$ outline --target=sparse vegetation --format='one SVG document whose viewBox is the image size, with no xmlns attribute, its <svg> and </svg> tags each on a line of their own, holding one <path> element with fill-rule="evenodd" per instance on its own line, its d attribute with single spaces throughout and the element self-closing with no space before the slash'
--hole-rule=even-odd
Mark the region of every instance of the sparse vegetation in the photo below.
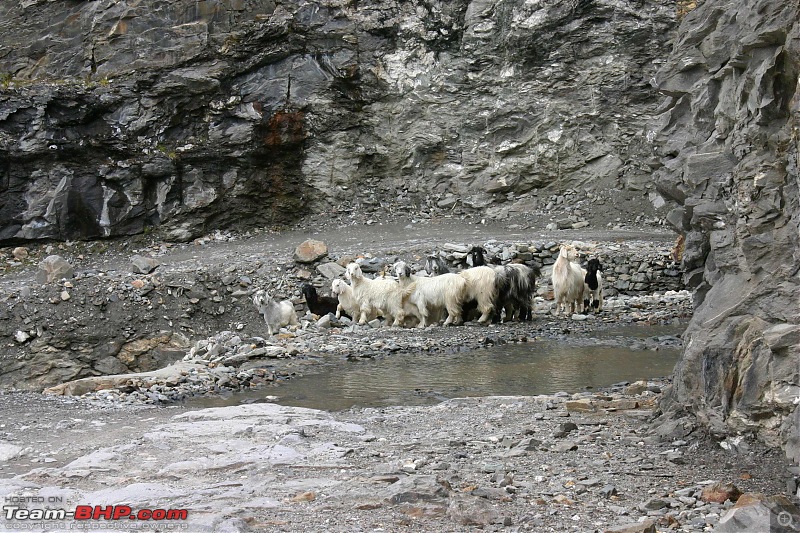
<svg viewBox="0 0 800 533">
<path fill-rule="evenodd" d="M 157 150 L 168 157 L 169 159 L 174 160 L 177 158 L 177 153 L 175 150 L 171 150 L 164 145 L 159 143 L 156 147 Z"/>
<path fill-rule="evenodd" d="M 13 79 L 13 75 L 9 72 L 4 72 L 0 73 L 0 87 L 3 89 L 8 89 Z"/>
</svg>

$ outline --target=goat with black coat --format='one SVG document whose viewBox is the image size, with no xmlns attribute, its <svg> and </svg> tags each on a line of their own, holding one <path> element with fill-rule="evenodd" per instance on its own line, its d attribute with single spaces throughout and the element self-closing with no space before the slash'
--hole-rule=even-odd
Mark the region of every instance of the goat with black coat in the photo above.
<svg viewBox="0 0 800 533">
<path fill-rule="evenodd" d="M 501 264 L 500 259 L 493 255 L 487 262 L 487 252 L 483 247 L 475 245 L 467 253 L 467 264 L 473 267 L 480 266 L 484 266 L 497 265 Z"/>
<path fill-rule="evenodd" d="M 525 321 L 532 320 L 533 308 L 533 300 L 535 293 L 535 279 L 541 274 L 537 266 L 532 268 L 522 264 L 498 265 L 499 260 L 495 256 L 491 260 L 492 265 L 487 262 L 487 252 L 483 247 L 475 245 L 467 252 L 467 262 L 471 263 L 473 267 L 488 266 L 495 271 L 494 282 L 495 286 L 493 308 L 493 322 L 498 323 L 501 319 L 502 311 L 505 310 L 507 321 L 512 320 L 516 314 L 519 319 Z M 465 307 L 464 313 L 470 312 L 474 303 L 470 302 Z"/>
<path fill-rule="evenodd" d="M 495 266 L 496 276 L 495 280 L 496 290 L 495 314 L 492 322 L 496 323 L 500 321 L 501 310 L 505 310 L 505 321 L 511 321 L 515 316 L 522 321 L 531 321 L 533 316 L 533 299 L 535 295 L 535 286 L 536 278 L 541 274 L 538 267 L 530 267 L 526 265 L 514 263 L 502 266 Z"/>
<path fill-rule="evenodd" d="M 599 313 L 602 309 L 603 299 L 603 281 L 601 272 L 603 269 L 602 265 L 598 259 L 593 258 L 588 261 L 587 265 L 586 274 L 584 280 L 585 284 L 584 291 L 584 307 L 585 313 L 589 312 L 590 306 L 593 308 L 595 313 Z"/>
<path fill-rule="evenodd" d="M 319 316 L 323 316 L 331 313 L 336 314 L 338 303 L 339 303 L 338 299 L 330 296 L 319 296 L 314 286 L 307 283 L 302 286 L 301 291 L 305 299 L 311 313 Z"/>
</svg>

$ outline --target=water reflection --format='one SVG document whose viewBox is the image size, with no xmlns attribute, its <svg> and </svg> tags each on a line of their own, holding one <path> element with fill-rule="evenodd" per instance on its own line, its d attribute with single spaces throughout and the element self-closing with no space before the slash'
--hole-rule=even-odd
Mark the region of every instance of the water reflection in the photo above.
<svg viewBox="0 0 800 533">
<path fill-rule="evenodd" d="M 588 386 L 600 387 L 623 381 L 632 381 L 670 375 L 681 351 L 674 349 L 654 351 L 602 346 L 572 346 L 554 343 L 528 343 L 519 345 L 509 345 L 459 354 L 413 355 L 400 355 L 378 360 L 369 360 L 353 363 L 335 372 L 309 376 L 287 383 L 277 391 L 282 404 L 335 410 L 358 406 L 379 406 L 435 403 L 451 397 L 498 395 L 530 395 L 554 393 L 560 391 L 576 392 Z"/>
<path fill-rule="evenodd" d="M 632 381 L 670 375 L 680 355 L 680 349 L 641 350 L 586 343 L 579 345 L 549 341 L 500 346 L 468 352 L 449 354 L 394 354 L 384 358 L 361 360 L 326 367 L 321 372 L 285 382 L 278 387 L 234 395 L 226 400 L 204 399 L 199 402 L 204 406 L 260 401 L 267 395 L 277 395 L 281 404 L 331 410 L 339 410 L 357 406 L 419 405 L 436 403 L 452 397 L 500 395 L 525 395 L 548 394 L 560 391 L 577 392 L 589 387 L 598 388 L 622 381 Z"/>
</svg>

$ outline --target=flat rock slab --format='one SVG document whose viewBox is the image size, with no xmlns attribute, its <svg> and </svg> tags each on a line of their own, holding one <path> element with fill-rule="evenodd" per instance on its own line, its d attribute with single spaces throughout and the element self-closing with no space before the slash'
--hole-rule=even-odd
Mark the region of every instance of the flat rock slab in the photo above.
<svg viewBox="0 0 800 533">
<path fill-rule="evenodd" d="M 165 384 L 179 381 L 185 375 L 193 371 L 208 370 L 205 364 L 179 361 L 171 365 L 155 371 L 90 377 L 79 379 L 48 388 L 44 392 L 48 394 L 74 396 L 78 396 L 95 391 L 114 389 L 125 389 L 129 387 L 142 387 L 146 388 L 156 384 Z"/>
<path fill-rule="evenodd" d="M 637 409 L 641 406 L 637 400 L 621 399 L 604 400 L 580 399 L 579 400 L 569 401 L 565 404 L 568 411 L 581 412 L 593 412 L 603 410 L 613 411 L 620 410 L 630 410 Z"/>
<path fill-rule="evenodd" d="M 670 463 L 661 453 L 664 445 L 646 440 L 641 422 L 628 418 L 625 411 L 603 413 L 601 426 L 565 419 L 568 396 L 455 398 L 436 405 L 350 409 L 334 413 L 305 408 L 262 403 L 191 410 L 168 417 L 169 407 L 107 416 L 101 413 L 77 417 L 57 413 L 51 426 L 36 433 L 54 443 L 48 450 L 37 437 L 27 439 L 22 455 L 9 460 L 20 476 L 0 480 L 0 498 L 28 496 L 40 497 L 59 496 L 68 511 L 79 505 L 127 505 L 135 509 L 187 509 L 189 518 L 182 524 L 191 532 L 314 531 L 350 531 L 380 526 L 389 531 L 407 529 L 411 519 L 415 531 L 469 531 L 482 527 L 530 525 L 532 531 L 567 531 L 571 529 L 651 533 L 648 514 L 668 509 L 693 514 L 684 524 L 723 515 L 724 505 L 712 503 L 698 510 L 693 496 L 712 483 L 699 480 L 723 479 L 725 449 L 700 442 L 697 454 L 687 454 L 687 465 Z M 744 488 L 766 486 L 770 492 L 783 485 L 773 470 L 761 470 L 765 456 L 761 452 L 740 458 L 739 465 L 754 475 L 736 482 Z M 651 495 L 642 479 L 657 474 L 665 495 Z M 65 447 L 80 451 L 51 464 L 42 459 Z M 85 446 L 110 432 L 105 446 Z M 20 529 L 2 517 L 0 531 Z M 553 448 L 561 445 L 579 450 L 560 453 Z M 570 438 L 556 438 L 555 432 L 568 430 Z M 689 462 L 700 456 L 703 464 Z"/>
<path fill-rule="evenodd" d="M 656 533 L 655 521 L 651 520 L 647 520 L 643 522 L 633 523 L 619 525 L 604 529 L 604 533 Z"/>
<path fill-rule="evenodd" d="M 328 263 L 324 263 L 317 266 L 317 271 L 322 275 L 331 280 L 339 278 L 343 276 L 346 269 L 337 263 L 331 262 Z"/>
<path fill-rule="evenodd" d="M 353 440 L 364 433 L 364 428 L 357 424 L 337 421 L 330 414 L 320 411 L 265 403 L 208 409 L 184 413 L 142 435 L 132 436 L 130 442 L 98 450 L 78 458 L 59 468 L 36 470 L 29 478 L 46 483 L 0 483 L 0 498 L 25 490 L 39 495 L 51 490 L 50 483 L 64 483 L 74 489 L 65 503 L 70 509 L 79 504 L 102 505 L 127 505 L 137 509 L 190 509 L 187 525 L 192 532 L 220 531 L 219 524 L 227 519 L 231 507 L 286 508 L 315 499 L 306 497 L 299 500 L 297 496 L 329 489 L 343 482 L 325 476 L 325 472 L 345 471 L 352 466 L 347 457 L 352 450 L 326 438 L 310 438 L 305 435 L 323 434 L 338 440 Z M 278 481 L 276 475 L 283 469 L 294 471 L 291 482 Z"/>
</svg>

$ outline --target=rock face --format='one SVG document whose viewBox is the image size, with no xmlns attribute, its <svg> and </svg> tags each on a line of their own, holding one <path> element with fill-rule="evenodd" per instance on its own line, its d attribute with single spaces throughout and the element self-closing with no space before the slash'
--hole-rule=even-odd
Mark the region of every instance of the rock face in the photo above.
<svg viewBox="0 0 800 533">
<path fill-rule="evenodd" d="M 757 431 L 768 443 L 784 445 L 789 456 L 800 460 L 800 425 L 793 405 L 800 394 L 800 344 L 797 339 L 800 325 L 800 209 L 798 161 L 800 150 L 800 94 L 797 87 L 800 70 L 800 9 L 797 2 L 758 0 L 746 6 L 706 2 L 684 17 L 672 55 L 656 77 L 659 89 L 667 95 L 659 120 L 649 135 L 655 139 L 664 166 L 655 174 L 660 192 L 677 205 L 667 218 L 687 238 L 683 262 L 688 286 L 694 287 L 696 311 L 686 335 L 687 347 L 677 370 L 668 408 L 687 408 L 715 431 Z"/>
<path fill-rule="evenodd" d="M 675 2 L 659 0 L 573 2 L 509 0 L 416 0 L 371 2 L 222 0 L 51 2 L 37 0 L 0 5 L 0 243 L 37 239 L 70 239 L 132 234 L 160 224 L 172 239 L 185 240 L 216 227 L 267 226 L 296 220 L 311 210 L 436 206 L 485 209 L 490 216 L 537 207 L 536 190 L 626 188 L 645 200 L 650 171 L 650 143 L 643 133 L 660 97 L 649 82 L 667 50 L 675 16 Z"/>
</svg>

